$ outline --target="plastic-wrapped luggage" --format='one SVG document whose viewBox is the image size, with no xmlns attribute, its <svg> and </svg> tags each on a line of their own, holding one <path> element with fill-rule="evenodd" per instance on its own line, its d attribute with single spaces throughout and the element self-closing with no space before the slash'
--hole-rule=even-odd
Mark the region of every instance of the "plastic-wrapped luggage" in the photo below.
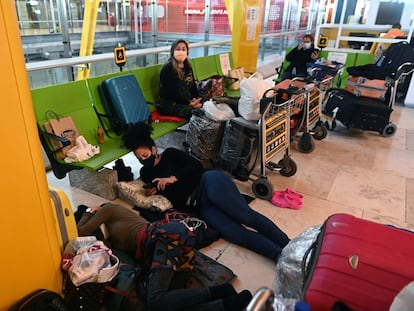
<svg viewBox="0 0 414 311">
<path fill-rule="evenodd" d="M 325 221 L 313 250 L 308 268 L 305 274 L 305 284 L 303 292 L 304 300 L 310 305 L 312 310 L 325 311 L 330 311 L 335 303 L 339 301 L 346 304 L 354 311 L 376 311 L 389 310 L 395 296 L 409 283 L 414 279 L 414 266 L 412 262 L 414 258 L 414 234 L 405 230 L 377 223 L 346 214 L 334 214 Z"/>
<path fill-rule="evenodd" d="M 206 116 L 205 112 L 201 108 L 193 111 L 192 115 L 189 122 L 188 129 L 186 133 L 186 142 L 191 154 L 201 160 L 215 160 L 220 149 L 224 131 L 225 121 L 216 121 Z"/>
<path fill-rule="evenodd" d="M 254 165 L 258 149 L 258 126 L 255 122 L 248 121 L 241 117 L 237 117 L 226 121 L 223 138 L 218 159 L 218 167 L 219 167 L 231 173 L 236 178 L 242 180 L 247 180 Z"/>
</svg>

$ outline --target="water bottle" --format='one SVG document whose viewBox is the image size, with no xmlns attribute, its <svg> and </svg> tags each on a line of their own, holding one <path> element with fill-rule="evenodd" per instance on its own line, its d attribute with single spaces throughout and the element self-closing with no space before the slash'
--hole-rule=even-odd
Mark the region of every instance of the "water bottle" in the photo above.
<svg viewBox="0 0 414 311">
<path fill-rule="evenodd" d="M 98 140 L 99 144 L 103 144 L 105 143 L 105 139 L 103 129 L 99 126 L 98 125 L 97 132 Z"/>
<path fill-rule="evenodd" d="M 296 76 L 296 67 L 293 67 L 292 71 L 292 75 L 295 76 Z"/>
<path fill-rule="evenodd" d="M 382 55 L 378 61 L 377 63 L 377 67 L 381 67 L 384 61 L 385 57 L 385 55 Z"/>
</svg>

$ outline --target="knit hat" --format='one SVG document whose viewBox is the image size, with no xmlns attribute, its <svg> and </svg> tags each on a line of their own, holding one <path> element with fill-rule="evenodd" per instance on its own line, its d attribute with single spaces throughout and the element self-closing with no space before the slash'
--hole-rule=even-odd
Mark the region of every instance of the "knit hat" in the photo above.
<svg viewBox="0 0 414 311">
<path fill-rule="evenodd" d="M 175 40 L 171 45 L 170 54 L 171 57 L 173 57 L 174 51 L 178 44 L 180 43 L 184 43 L 186 45 L 187 49 L 187 56 L 189 53 L 189 45 L 187 41 L 183 39 L 179 39 Z"/>
</svg>

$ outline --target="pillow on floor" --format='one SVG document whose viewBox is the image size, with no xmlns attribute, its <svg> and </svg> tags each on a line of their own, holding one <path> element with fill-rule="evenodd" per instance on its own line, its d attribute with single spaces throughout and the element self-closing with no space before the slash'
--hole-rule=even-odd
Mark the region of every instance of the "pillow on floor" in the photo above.
<svg viewBox="0 0 414 311">
<path fill-rule="evenodd" d="M 140 179 L 128 182 L 119 182 L 117 183 L 119 191 L 122 194 L 136 206 L 143 208 L 149 209 L 154 208 L 160 211 L 164 211 L 172 207 L 171 202 L 165 197 L 161 195 L 155 194 L 157 195 L 147 196 L 145 194 L 145 189 L 143 188 L 144 182 Z"/>
</svg>

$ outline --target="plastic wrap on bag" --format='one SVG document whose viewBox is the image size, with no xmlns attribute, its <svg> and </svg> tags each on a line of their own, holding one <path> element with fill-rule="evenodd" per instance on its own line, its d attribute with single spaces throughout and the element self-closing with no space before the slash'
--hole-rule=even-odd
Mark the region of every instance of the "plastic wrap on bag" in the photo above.
<svg viewBox="0 0 414 311">
<path fill-rule="evenodd" d="M 208 118 L 202 110 L 198 109 L 193 114 L 190 119 L 188 129 L 186 135 L 186 142 L 192 154 L 201 160 L 215 159 L 219 151 L 223 136 L 225 121 L 216 121 Z"/>
<path fill-rule="evenodd" d="M 276 275 L 273 287 L 275 294 L 279 297 L 295 299 L 300 299 L 302 294 L 303 281 L 302 263 L 306 252 L 317 238 L 320 231 L 321 226 L 319 225 L 307 229 L 298 236 L 290 241 L 288 245 L 283 250 L 276 266 Z M 309 260 L 310 256 L 306 259 Z"/>
<path fill-rule="evenodd" d="M 236 178 L 247 177 L 246 175 L 254 163 L 255 155 L 253 151 L 257 150 L 258 140 L 258 126 L 256 123 L 248 121 L 241 117 L 237 117 L 228 121 L 227 121 L 220 150 L 218 162 L 218 166 L 234 175 Z"/>
</svg>

